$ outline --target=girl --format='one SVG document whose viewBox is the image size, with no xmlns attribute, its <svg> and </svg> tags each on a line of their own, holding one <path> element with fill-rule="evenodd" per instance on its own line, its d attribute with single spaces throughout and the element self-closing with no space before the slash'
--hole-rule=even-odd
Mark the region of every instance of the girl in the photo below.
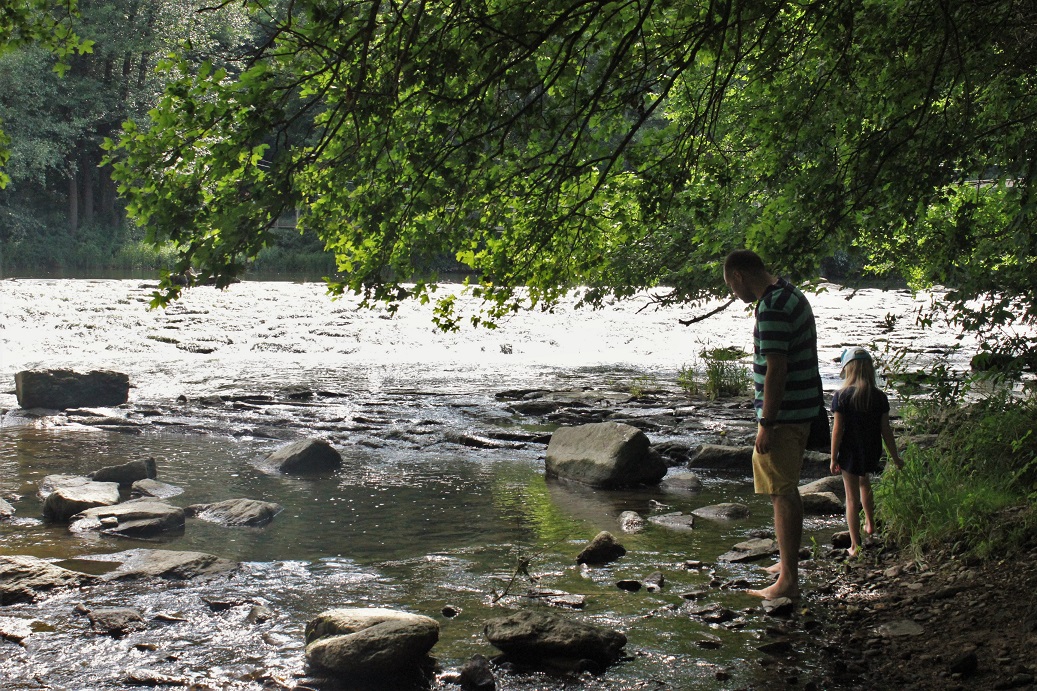
<svg viewBox="0 0 1037 691">
<path fill-rule="evenodd" d="M 874 367 L 871 355 L 864 348 L 851 348 L 843 351 L 841 358 L 843 386 L 833 394 L 832 409 L 834 416 L 831 451 L 831 472 L 835 474 L 841 471 L 846 495 L 846 517 L 851 540 L 848 556 L 854 557 L 859 553 L 861 546 L 859 513 L 862 507 L 865 515 L 865 531 L 869 536 L 875 531 L 874 501 L 869 473 L 879 472 L 883 441 L 897 469 L 903 466 L 889 422 L 890 407 L 887 396 L 877 387 Z"/>
</svg>

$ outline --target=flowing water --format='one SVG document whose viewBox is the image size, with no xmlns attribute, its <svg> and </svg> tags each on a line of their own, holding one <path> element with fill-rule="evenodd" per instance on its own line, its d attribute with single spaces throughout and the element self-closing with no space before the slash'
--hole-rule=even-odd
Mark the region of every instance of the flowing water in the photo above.
<svg viewBox="0 0 1037 691">
<path fill-rule="evenodd" d="M 503 675 L 501 689 L 764 688 L 787 683 L 790 672 L 756 650 L 773 626 L 750 596 L 717 583 L 763 582 L 760 566 L 713 564 L 718 555 L 770 522 L 770 503 L 753 496 L 750 477 L 702 474 L 702 491 L 591 491 L 544 481 L 542 444 L 522 440 L 551 429 L 543 420 L 514 414 L 495 394 L 509 389 L 619 389 L 636 382 L 673 391 L 678 369 L 706 347 L 751 347 L 751 316 L 737 307 L 687 329 L 676 322 L 691 310 L 650 308 L 644 299 L 589 312 L 564 305 L 551 313 L 516 314 L 497 329 L 441 334 L 432 327 L 430 307 L 406 303 L 397 314 L 358 309 L 353 299 L 331 300 L 320 283 L 244 282 L 222 292 L 198 287 L 165 311 L 146 308 L 154 286 L 137 280 L 0 280 L 0 410 L 14 410 L 13 374 L 28 368 L 112 369 L 130 374 L 132 388 L 123 426 L 105 429 L 77 424 L 75 418 L 34 420 L 8 412 L 0 429 L 0 495 L 16 508 L 15 518 L 0 523 L 0 554 L 29 554 L 81 565 L 76 559 L 141 547 L 210 552 L 243 563 L 233 577 L 181 583 L 125 583 L 86 588 L 0 609 L 0 623 L 28 625 L 33 632 L 22 647 L 0 639 L 0 686 L 5 689 L 122 689 L 127 671 L 145 667 L 206 688 L 256 689 L 277 683 L 292 687 L 304 676 L 302 628 L 318 612 L 336 606 L 385 606 L 434 616 L 443 628 L 433 654 L 444 668 L 455 669 L 475 654 L 496 654 L 481 634 L 486 619 L 540 603 L 514 599 L 533 586 L 586 595 L 586 607 L 568 615 L 621 630 L 629 639 L 626 659 L 600 676 Z M 78 534 L 42 521 L 36 483 L 48 474 L 80 474 L 148 455 L 157 459 L 160 480 L 185 489 L 171 501 L 181 506 L 244 496 L 278 502 L 285 510 L 263 529 L 234 529 L 191 519 L 184 534 L 148 543 Z M 823 376 L 828 390 L 835 387 L 838 354 L 848 344 L 908 349 L 922 364 L 940 356 L 962 367 L 969 353 L 946 332 L 916 329 L 913 316 L 929 297 L 829 286 L 812 300 L 818 317 Z M 284 441 L 305 436 L 327 437 L 342 453 L 346 464 L 334 477 L 306 480 L 266 475 L 254 464 Z M 620 512 L 685 511 L 726 500 L 748 503 L 752 517 L 731 523 L 698 522 L 694 530 L 679 533 L 650 524 L 641 534 L 619 532 Z M 89 608 L 131 606 L 141 611 L 149 627 L 119 639 L 89 633 L 89 623 L 73 609 L 80 602 Z M 615 533 L 629 553 L 608 568 L 579 568 L 574 557 L 600 529 Z M 722 604 L 739 617 L 713 625 L 690 615 L 683 594 L 713 583 L 704 602 Z M 702 419 L 685 431 L 652 441 L 714 442 L 724 433 L 725 421 Z M 517 440 L 479 449 L 443 442 L 445 430 L 474 435 L 513 431 Z M 628 592 L 615 587 L 620 579 L 641 579 L 659 570 L 667 580 L 661 592 Z M 836 519 L 809 519 L 806 542 L 826 540 L 842 523 Z M 819 654 L 806 635 L 790 654 L 799 669 L 811 670 Z M 252 623 L 247 614 L 258 603 L 274 612 L 268 622 Z M 528 575 L 516 567 L 528 559 Z"/>
</svg>

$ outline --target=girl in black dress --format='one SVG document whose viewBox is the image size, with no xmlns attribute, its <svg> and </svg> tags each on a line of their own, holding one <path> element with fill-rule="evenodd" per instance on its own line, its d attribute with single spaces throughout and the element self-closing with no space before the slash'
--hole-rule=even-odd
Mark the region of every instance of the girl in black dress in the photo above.
<svg viewBox="0 0 1037 691">
<path fill-rule="evenodd" d="M 860 510 L 864 509 L 866 534 L 871 535 L 875 530 L 873 494 L 869 474 L 879 472 L 883 441 L 897 469 L 903 466 L 889 422 L 890 405 L 887 396 L 878 388 L 872 357 L 865 348 L 844 349 L 841 359 L 844 385 L 833 394 L 832 409 L 834 415 L 831 452 L 831 473 L 842 473 L 846 497 L 846 518 L 851 540 L 848 556 L 855 557 L 861 547 L 860 524 Z"/>
</svg>

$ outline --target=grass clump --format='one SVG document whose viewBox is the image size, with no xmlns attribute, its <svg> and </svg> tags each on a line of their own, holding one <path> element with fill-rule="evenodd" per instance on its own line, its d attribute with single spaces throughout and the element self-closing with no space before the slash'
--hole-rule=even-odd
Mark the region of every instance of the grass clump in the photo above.
<svg viewBox="0 0 1037 691">
<path fill-rule="evenodd" d="M 1037 401 L 1033 396 L 1022 398 L 1005 389 L 978 401 L 953 405 L 910 404 L 903 412 L 914 441 L 904 452 L 905 468 L 887 473 L 876 489 L 879 516 L 888 538 L 921 552 L 951 546 L 957 552 L 971 554 L 982 558 L 1005 553 L 1025 543 L 1037 524 L 1033 509 L 1037 495 Z"/>
<path fill-rule="evenodd" d="M 739 361 L 748 354 L 737 348 L 714 348 L 701 351 L 697 360 L 691 364 L 682 365 L 677 374 L 677 384 L 689 396 L 703 395 L 712 400 L 727 396 L 737 396 L 747 394 L 752 389 L 752 374 L 748 367 Z"/>
</svg>

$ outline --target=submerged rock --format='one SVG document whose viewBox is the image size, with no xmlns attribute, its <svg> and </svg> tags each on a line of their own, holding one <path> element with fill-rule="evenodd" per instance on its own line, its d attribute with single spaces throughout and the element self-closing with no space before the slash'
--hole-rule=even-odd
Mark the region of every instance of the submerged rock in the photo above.
<svg viewBox="0 0 1037 691">
<path fill-rule="evenodd" d="M 123 636 L 130 632 L 146 628 L 146 623 L 140 612 L 132 608 L 122 607 L 120 608 L 100 608 L 91 610 L 84 608 L 84 612 L 88 618 L 94 631 L 98 633 L 118 638 Z"/>
<path fill-rule="evenodd" d="M 157 470 L 154 457 L 128 462 L 120 465 L 104 467 L 88 475 L 89 479 L 98 482 L 115 482 L 122 486 L 129 486 L 138 480 L 153 479 L 157 477 Z"/>
<path fill-rule="evenodd" d="M 652 450 L 647 436 L 638 428 L 622 423 L 605 422 L 560 428 L 554 432 L 546 452 L 545 471 L 547 476 L 568 479 L 595 487 L 614 488 L 658 483 L 666 474 L 667 467 L 661 456 Z"/>
<path fill-rule="evenodd" d="M 94 576 L 62 568 L 38 557 L 13 555 L 9 556 L 0 555 L 0 605 L 6 605 L 35 599 L 39 593 L 62 587 L 77 587 L 91 581 L 96 580 Z"/>
<path fill-rule="evenodd" d="M 696 509 L 691 512 L 695 516 L 706 519 L 727 521 L 747 518 L 750 513 L 749 507 L 745 504 L 729 502 L 706 506 Z"/>
<path fill-rule="evenodd" d="M 73 408 L 118 406 L 128 401 L 129 375 L 112 371 L 98 370 L 85 373 L 78 373 L 71 370 L 54 369 L 50 370 L 25 370 L 15 374 L 16 394 L 19 406 L 26 409 L 39 408 L 62 410 Z"/>
<path fill-rule="evenodd" d="M 599 565 L 614 561 L 626 554 L 626 549 L 616 541 L 613 535 L 606 531 L 602 531 L 592 539 L 576 558 L 577 564 Z"/>
<path fill-rule="evenodd" d="M 439 623 L 430 617 L 382 608 L 343 608 L 325 611 L 306 624 L 305 633 L 307 662 L 319 670 L 326 670 L 345 678 L 369 679 L 395 675 L 418 669 L 429 663 L 428 653 L 439 639 Z"/>
<path fill-rule="evenodd" d="M 238 563 L 210 554 L 201 552 L 143 549 L 135 549 L 116 553 L 86 556 L 81 559 L 108 562 L 118 562 L 119 566 L 101 577 L 104 581 L 125 580 L 150 577 L 156 577 L 174 580 L 184 580 L 223 573 L 238 568 Z"/>
<path fill-rule="evenodd" d="M 194 516 L 203 520 L 227 526 L 239 526 L 256 527 L 265 525 L 271 522 L 284 508 L 279 504 L 252 499 L 238 498 L 214 503 L 190 505 L 184 509 L 188 516 Z"/>
<path fill-rule="evenodd" d="M 617 660 L 627 641 L 626 636 L 620 632 L 595 625 L 574 621 L 558 615 L 526 610 L 486 622 L 484 632 L 488 641 L 510 658 L 533 664 L 544 662 L 551 658 L 587 659 L 606 666 Z"/>
<path fill-rule="evenodd" d="M 15 509 L 8 502 L 2 498 L 0 498 L 0 520 L 6 519 L 11 517 L 15 514 Z"/>
<path fill-rule="evenodd" d="M 342 458 L 339 452 L 326 441 L 319 439 L 304 439 L 282 446 L 269 455 L 262 463 L 263 469 L 269 472 L 297 475 L 308 475 L 332 472 L 340 468 L 342 464 Z"/>
</svg>

